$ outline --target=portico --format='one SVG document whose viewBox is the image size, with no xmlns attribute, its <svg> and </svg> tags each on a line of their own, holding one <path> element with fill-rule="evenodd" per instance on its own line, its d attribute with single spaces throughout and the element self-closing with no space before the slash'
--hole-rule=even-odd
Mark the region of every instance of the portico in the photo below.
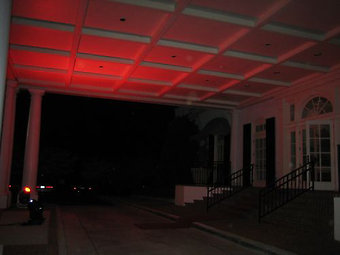
<svg viewBox="0 0 340 255">
<path fill-rule="evenodd" d="M 312 0 L 290 1 L 230 1 L 180 0 L 176 1 L 84 0 L 12 0 L 6 0 L 0 2 L 0 36 L 3 42 L 0 47 L 0 112 L 3 116 L 0 160 L 0 207 L 5 208 L 8 204 L 8 189 L 12 157 L 16 96 L 18 90 L 28 90 L 31 95 L 30 114 L 27 133 L 22 185 L 32 186 L 32 197 L 37 198 L 35 189 L 38 170 L 41 106 L 44 93 L 55 93 L 148 103 L 222 110 L 231 130 L 230 161 L 233 169 L 240 169 L 247 161 L 255 164 L 255 185 L 263 186 L 268 182 L 285 174 L 293 168 L 303 163 L 306 156 L 314 156 L 318 161 L 319 189 L 339 190 L 339 161 L 337 150 L 340 143 L 340 52 L 339 40 L 340 22 L 338 17 L 339 3 L 331 0 L 323 1 Z M 6 98 L 2 99 L 5 90 Z"/>
</svg>

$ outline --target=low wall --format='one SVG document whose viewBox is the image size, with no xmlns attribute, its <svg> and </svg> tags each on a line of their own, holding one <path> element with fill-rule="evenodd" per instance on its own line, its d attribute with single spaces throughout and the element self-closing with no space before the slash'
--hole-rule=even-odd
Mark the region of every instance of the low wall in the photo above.
<svg viewBox="0 0 340 255">
<path fill-rule="evenodd" d="M 185 206 L 186 203 L 193 203 L 195 199 L 196 200 L 203 200 L 203 199 L 207 194 L 207 187 L 205 186 L 190 186 L 180 185 L 176 185 L 175 194 L 175 205 L 181 206 Z"/>
</svg>

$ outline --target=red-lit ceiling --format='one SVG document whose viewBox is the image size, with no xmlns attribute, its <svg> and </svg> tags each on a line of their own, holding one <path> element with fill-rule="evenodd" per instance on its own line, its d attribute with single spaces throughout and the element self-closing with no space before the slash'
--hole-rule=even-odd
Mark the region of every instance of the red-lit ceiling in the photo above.
<svg viewBox="0 0 340 255">
<path fill-rule="evenodd" d="M 12 21 L 10 38 L 8 79 L 15 79 L 24 87 L 40 87 L 51 92 L 93 95 L 117 99 L 183 105 L 198 105 L 222 108 L 231 108 L 260 99 L 274 91 L 285 90 L 301 79 L 325 74 L 340 65 L 340 0 L 334 0 L 148 0 L 13 0 Z"/>
</svg>

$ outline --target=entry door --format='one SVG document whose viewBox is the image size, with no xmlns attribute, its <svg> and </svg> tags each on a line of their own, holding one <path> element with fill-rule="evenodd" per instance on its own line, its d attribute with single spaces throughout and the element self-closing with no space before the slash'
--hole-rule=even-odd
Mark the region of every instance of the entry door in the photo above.
<svg viewBox="0 0 340 255">
<path fill-rule="evenodd" d="M 332 126 L 330 122 L 311 122 L 307 123 L 306 132 L 306 144 L 307 154 L 310 158 L 314 160 L 315 164 L 315 188 L 321 190 L 333 190 L 333 182 L 332 159 L 332 148 L 331 144 L 332 138 Z"/>
</svg>

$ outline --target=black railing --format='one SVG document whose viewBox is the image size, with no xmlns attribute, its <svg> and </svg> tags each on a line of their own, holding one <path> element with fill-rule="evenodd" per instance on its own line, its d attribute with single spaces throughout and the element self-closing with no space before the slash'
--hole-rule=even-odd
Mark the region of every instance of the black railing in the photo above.
<svg viewBox="0 0 340 255">
<path fill-rule="evenodd" d="M 195 185 L 210 186 L 215 184 L 219 184 L 223 183 L 230 172 L 230 163 L 229 163 L 222 161 L 215 161 L 211 162 L 196 162 L 196 164 L 191 169 L 192 181 L 194 182 L 191 184 Z"/>
<path fill-rule="evenodd" d="M 286 175 L 278 179 L 272 184 L 260 190 L 259 195 L 259 207 L 258 218 L 259 222 L 265 216 L 272 212 L 281 207 L 298 196 L 309 190 L 314 190 L 314 162 L 308 162 L 300 167 L 292 171 Z"/>
<path fill-rule="evenodd" d="M 246 188 L 253 185 L 253 165 L 249 166 L 237 171 L 229 175 L 224 179 L 222 183 L 215 184 L 211 187 L 207 187 L 207 210 L 213 206 L 221 201 Z"/>
</svg>

